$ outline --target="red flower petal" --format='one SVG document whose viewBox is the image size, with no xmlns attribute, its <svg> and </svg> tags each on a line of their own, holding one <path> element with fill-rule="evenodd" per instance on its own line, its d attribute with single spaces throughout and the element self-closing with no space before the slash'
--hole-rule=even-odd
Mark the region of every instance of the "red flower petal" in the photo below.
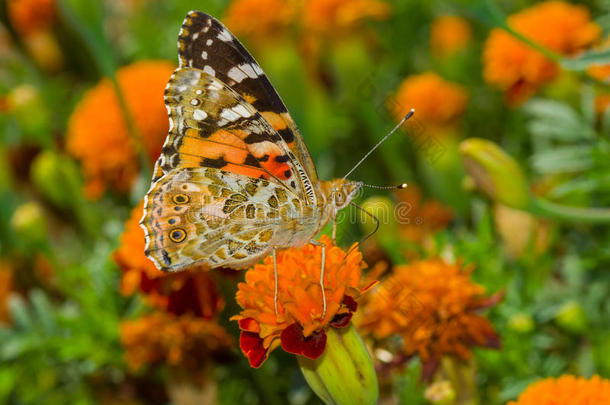
<svg viewBox="0 0 610 405">
<path fill-rule="evenodd" d="M 287 352 L 305 356 L 311 359 L 317 359 L 324 351 L 326 344 L 327 337 L 324 331 L 316 332 L 312 333 L 309 337 L 304 337 L 302 327 L 297 323 L 293 323 L 293 324 L 284 329 L 281 334 L 281 340 L 282 348 Z"/>
<path fill-rule="evenodd" d="M 343 304 L 348 308 L 350 312 L 355 312 L 357 309 L 358 305 L 356 301 L 350 296 L 346 295 L 344 295 L 342 303 Z"/>
<path fill-rule="evenodd" d="M 352 312 L 347 312 L 349 313 L 338 314 L 334 316 L 330 323 L 330 325 L 336 328 L 342 328 L 348 325 L 352 317 Z"/>
<path fill-rule="evenodd" d="M 267 357 L 267 350 L 263 346 L 263 341 L 257 333 L 242 331 L 240 335 L 240 347 L 245 356 L 248 358 L 251 367 L 256 368 L 260 367 Z"/>
<path fill-rule="evenodd" d="M 258 333 L 260 332 L 260 326 L 256 320 L 252 318 L 243 318 L 245 319 L 240 319 L 238 322 L 239 328 L 243 331 Z"/>
</svg>

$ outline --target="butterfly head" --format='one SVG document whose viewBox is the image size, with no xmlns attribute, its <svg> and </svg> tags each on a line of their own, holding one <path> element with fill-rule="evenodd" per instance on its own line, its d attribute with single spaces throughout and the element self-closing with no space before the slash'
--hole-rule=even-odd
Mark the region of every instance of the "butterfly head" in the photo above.
<svg viewBox="0 0 610 405">
<path fill-rule="evenodd" d="M 351 202 L 356 195 L 362 185 L 362 183 L 344 179 L 337 179 L 330 182 L 329 202 L 333 205 L 335 212 L 344 208 Z"/>
</svg>

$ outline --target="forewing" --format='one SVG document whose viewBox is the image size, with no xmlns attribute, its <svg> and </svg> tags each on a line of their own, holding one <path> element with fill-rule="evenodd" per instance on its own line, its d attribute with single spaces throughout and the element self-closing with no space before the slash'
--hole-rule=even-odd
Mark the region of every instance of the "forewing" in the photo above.
<svg viewBox="0 0 610 405">
<path fill-rule="evenodd" d="M 310 181 L 317 181 L 317 175 L 310 154 L 294 121 L 289 114 L 286 107 L 257 62 L 233 34 L 219 21 L 210 15 L 196 11 L 191 11 L 186 15 L 178 40 L 180 67 L 192 67 L 200 69 L 224 82 L 252 104 L 268 121 L 277 131 L 299 161 L 304 169 Z"/>
<path fill-rule="evenodd" d="M 194 68 L 180 68 L 173 75 L 166 89 L 165 98 L 170 120 L 170 129 L 155 171 L 154 181 L 177 168 L 190 167 L 207 167 L 219 169 L 255 178 L 262 178 L 282 184 L 299 198 L 304 197 L 309 187 L 302 168 L 292 153 L 283 142 L 278 134 L 258 112 L 238 94 L 214 77 Z"/>
</svg>

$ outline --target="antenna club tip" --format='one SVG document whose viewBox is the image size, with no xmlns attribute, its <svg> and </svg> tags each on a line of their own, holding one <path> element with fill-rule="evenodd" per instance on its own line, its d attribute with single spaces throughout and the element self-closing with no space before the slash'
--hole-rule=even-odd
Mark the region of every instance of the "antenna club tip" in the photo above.
<svg viewBox="0 0 610 405">
<path fill-rule="evenodd" d="M 398 184 L 397 189 L 405 189 L 409 186 L 408 185 L 407 183 L 403 183 L 399 185 Z"/>
<path fill-rule="evenodd" d="M 403 121 L 405 121 L 413 116 L 415 112 L 415 110 L 413 107 L 405 116 L 403 119 Z"/>
</svg>

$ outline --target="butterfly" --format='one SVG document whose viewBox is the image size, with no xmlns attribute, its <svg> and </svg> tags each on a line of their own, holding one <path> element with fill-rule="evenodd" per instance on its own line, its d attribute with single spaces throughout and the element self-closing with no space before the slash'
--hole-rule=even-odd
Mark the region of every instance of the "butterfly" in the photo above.
<svg viewBox="0 0 610 405">
<path fill-rule="evenodd" d="M 210 15 L 192 10 L 184 20 L 178 39 L 179 66 L 170 79 L 164 95 L 170 123 L 169 133 L 155 166 L 151 186 L 145 198 L 143 218 L 140 223 L 145 232 L 145 254 L 162 271 L 177 271 L 196 264 L 208 269 L 220 267 L 245 268 L 255 263 L 279 249 L 304 246 L 309 243 L 320 245 L 313 237 L 351 201 L 363 183 L 342 179 L 320 181 L 305 142 L 284 104 L 259 65 L 244 47 L 222 23 Z M 322 245 L 322 264 L 320 284 L 323 296 L 324 245 Z"/>
</svg>

